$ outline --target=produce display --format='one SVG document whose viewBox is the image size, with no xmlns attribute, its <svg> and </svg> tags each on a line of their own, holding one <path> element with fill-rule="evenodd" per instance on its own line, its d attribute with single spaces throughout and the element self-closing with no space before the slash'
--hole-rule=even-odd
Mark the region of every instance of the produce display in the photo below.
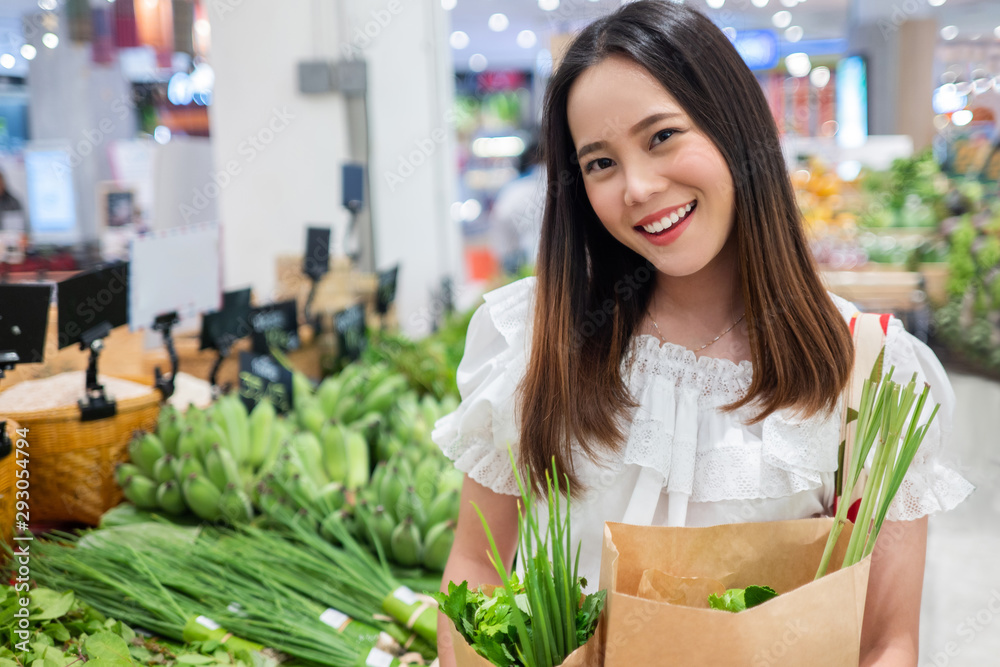
<svg viewBox="0 0 1000 667">
<path fill-rule="evenodd" d="M 116 469 L 116 478 L 126 498 L 141 510 L 161 510 L 169 515 L 178 516 L 189 512 L 206 521 L 224 520 L 233 523 L 249 521 L 255 515 L 249 494 L 262 472 L 269 468 L 278 457 L 279 449 L 289 431 L 286 421 L 278 418 L 272 405 L 266 401 L 259 403 L 250 414 L 236 395 L 221 396 L 207 411 L 191 406 L 183 413 L 168 405 L 161 411 L 156 432 L 137 435 L 129 445 L 130 462 L 122 464 Z"/>
<path fill-rule="evenodd" d="M 26 590 L 5 584 L 0 592 L 0 665 L 11 667 L 21 664 L 35 664 L 46 667 L 65 667 L 83 661 L 102 661 L 94 664 L 137 665 L 160 665 L 167 667 L 190 665 L 245 667 L 278 667 L 275 659 L 252 649 L 227 647 L 217 640 L 196 641 L 179 643 L 144 637 L 122 621 L 107 617 L 70 591 L 60 592 L 41 586 Z M 29 600 L 26 629 L 19 623 L 19 599 L 26 596 Z"/>
<path fill-rule="evenodd" d="M 973 364 L 996 373 L 1000 372 L 1000 202 L 994 201 L 991 206 L 975 214 L 967 214 L 945 221 L 944 226 L 950 246 L 948 262 L 950 276 L 947 284 L 948 302 L 935 313 L 938 338 L 960 357 Z"/>
</svg>

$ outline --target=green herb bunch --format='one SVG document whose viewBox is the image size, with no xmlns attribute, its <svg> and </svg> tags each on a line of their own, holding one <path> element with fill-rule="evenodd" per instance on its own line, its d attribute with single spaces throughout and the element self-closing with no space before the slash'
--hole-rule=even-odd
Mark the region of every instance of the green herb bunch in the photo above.
<svg viewBox="0 0 1000 667">
<path fill-rule="evenodd" d="M 523 578 L 507 572 L 489 527 L 481 511 L 476 507 L 492 550 L 490 559 L 503 583 L 490 596 L 480 591 L 470 591 L 467 582 L 449 582 L 447 594 L 435 593 L 441 610 L 454 624 L 465 640 L 481 655 L 494 664 L 502 666 L 553 667 L 560 664 L 575 650 L 587 642 L 593 634 L 605 602 L 606 590 L 582 597 L 586 581 L 578 576 L 580 545 L 573 556 L 569 513 L 570 497 L 567 481 L 566 498 L 562 498 L 554 461 L 551 475 L 546 471 L 548 511 L 548 523 L 543 527 L 539 523 L 529 480 L 522 479 L 511 454 L 520 493 L 518 529 L 520 561 L 523 565 Z"/>
</svg>

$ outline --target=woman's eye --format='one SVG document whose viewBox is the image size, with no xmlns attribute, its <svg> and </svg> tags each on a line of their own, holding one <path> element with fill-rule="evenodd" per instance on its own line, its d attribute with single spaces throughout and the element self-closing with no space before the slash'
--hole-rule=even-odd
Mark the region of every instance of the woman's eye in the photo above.
<svg viewBox="0 0 1000 667">
<path fill-rule="evenodd" d="M 600 169 L 604 169 L 610 167 L 613 161 L 609 158 L 599 158 L 589 162 L 586 166 L 586 172 L 589 173 L 595 170 L 595 168 L 600 167 Z"/>
<path fill-rule="evenodd" d="M 654 137 L 653 145 L 665 141 L 671 137 L 677 130 L 671 129 L 665 129 L 657 133 Z M 658 143 L 657 139 L 661 140 Z"/>
</svg>

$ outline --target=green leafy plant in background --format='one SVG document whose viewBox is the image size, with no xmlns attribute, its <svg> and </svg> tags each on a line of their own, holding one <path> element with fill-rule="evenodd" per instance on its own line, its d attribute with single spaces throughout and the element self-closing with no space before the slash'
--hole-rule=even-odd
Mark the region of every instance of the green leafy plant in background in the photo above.
<svg viewBox="0 0 1000 667">
<path fill-rule="evenodd" d="M 961 217 L 949 235 L 950 248 L 948 257 L 949 275 L 947 284 L 948 302 L 935 312 L 935 336 L 962 359 L 989 371 L 1000 372 L 1000 202 L 994 202 L 989 211 L 974 216 L 967 214 Z"/>
<path fill-rule="evenodd" d="M 59 592 L 50 588 L 36 587 L 29 592 L 16 590 L 14 586 L 3 586 L 0 592 L 0 667 L 19 667 L 26 664 L 35 667 L 67 667 L 85 662 L 94 667 L 126 667 L 134 665 L 156 665 L 180 667 L 187 665 L 241 667 L 277 667 L 277 661 L 256 652 L 228 652 L 219 641 L 194 642 L 187 644 L 178 644 L 159 639 L 155 641 L 141 637 L 127 623 L 105 616 L 81 600 L 71 591 Z M 26 596 L 30 599 L 27 640 L 14 632 L 21 628 L 16 614 L 21 609 L 20 600 Z"/>
</svg>

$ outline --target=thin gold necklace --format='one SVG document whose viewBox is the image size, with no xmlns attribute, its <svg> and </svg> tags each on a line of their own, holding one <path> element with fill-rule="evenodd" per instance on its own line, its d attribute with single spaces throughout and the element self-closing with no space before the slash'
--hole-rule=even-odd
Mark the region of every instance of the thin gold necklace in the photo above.
<svg viewBox="0 0 1000 667">
<path fill-rule="evenodd" d="M 719 340 L 728 333 L 743 320 L 745 316 L 745 311 L 732 325 L 709 342 L 692 351 L 698 352 L 706 348 Z M 647 311 L 654 328 L 662 343 L 668 342 L 664 338 L 651 312 Z"/>
</svg>

